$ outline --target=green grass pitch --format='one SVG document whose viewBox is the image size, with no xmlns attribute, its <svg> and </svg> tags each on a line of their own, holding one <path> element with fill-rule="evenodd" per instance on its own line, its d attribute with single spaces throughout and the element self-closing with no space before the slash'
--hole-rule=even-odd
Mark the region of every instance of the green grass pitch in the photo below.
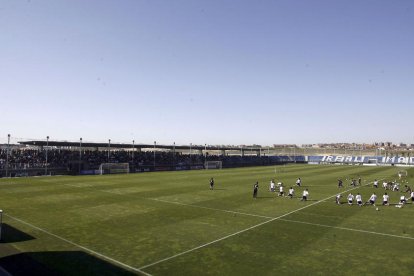
<svg viewBox="0 0 414 276">
<path fill-rule="evenodd" d="M 3 211 L 2 243 L 0 243 L 0 265 L 7 267 L 22 261 L 22 265 L 35 263 L 37 268 L 62 275 L 127 275 L 131 274 L 168 275 L 364 275 L 412 275 L 414 268 L 414 204 L 408 204 L 402 208 L 381 205 L 384 189 L 373 189 L 371 182 L 375 179 L 395 180 L 399 168 L 390 167 L 288 165 L 281 167 L 261 167 L 215 170 L 149 173 L 138 174 L 70 177 L 63 176 L 31 178 L 0 179 L 0 207 Z M 295 187 L 296 197 L 291 199 L 269 192 L 269 182 L 272 178 L 285 184 L 285 190 L 294 185 L 297 177 L 302 177 L 303 187 Z M 345 202 L 350 189 L 354 194 L 361 193 L 365 202 L 374 191 L 378 196 L 377 202 L 378 212 L 374 206 L 349 206 Z M 364 185 L 356 188 L 349 186 L 347 179 L 361 176 Z M 387 191 L 393 204 L 398 202 L 402 192 Z M 310 193 L 309 202 L 299 201 L 304 188 L 308 188 Z M 407 169 L 408 175 L 405 180 L 414 188 L 413 181 L 414 169 Z M 254 181 L 259 181 L 258 199 L 253 199 L 252 191 Z M 335 205 L 333 196 L 343 191 L 342 205 Z M 209 190 L 209 177 L 215 178 L 215 190 Z M 337 178 L 344 179 L 344 186 L 341 190 L 337 186 Z"/>
</svg>

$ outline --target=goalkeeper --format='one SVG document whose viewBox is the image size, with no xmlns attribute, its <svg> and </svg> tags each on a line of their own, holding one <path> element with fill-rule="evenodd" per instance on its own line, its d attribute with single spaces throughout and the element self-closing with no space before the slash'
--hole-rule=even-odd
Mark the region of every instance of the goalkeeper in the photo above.
<svg viewBox="0 0 414 276">
<path fill-rule="evenodd" d="M 210 186 L 210 190 L 213 190 L 214 188 L 214 179 L 212 178 L 211 177 L 209 182 Z"/>
</svg>

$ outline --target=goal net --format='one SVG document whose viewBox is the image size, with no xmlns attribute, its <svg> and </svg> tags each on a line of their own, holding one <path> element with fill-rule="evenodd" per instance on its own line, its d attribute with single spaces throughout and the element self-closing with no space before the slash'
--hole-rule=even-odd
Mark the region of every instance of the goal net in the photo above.
<svg viewBox="0 0 414 276">
<path fill-rule="evenodd" d="M 205 169 L 222 169 L 222 161 L 206 161 L 205 164 Z"/>
<path fill-rule="evenodd" d="M 408 176 L 408 172 L 405 170 L 400 170 L 400 172 L 399 170 L 397 174 L 399 178 L 399 179 L 404 178 Z"/>
<path fill-rule="evenodd" d="M 129 163 L 102 163 L 99 167 L 99 171 L 101 175 L 104 174 L 114 174 L 125 173 L 129 173 Z"/>
</svg>

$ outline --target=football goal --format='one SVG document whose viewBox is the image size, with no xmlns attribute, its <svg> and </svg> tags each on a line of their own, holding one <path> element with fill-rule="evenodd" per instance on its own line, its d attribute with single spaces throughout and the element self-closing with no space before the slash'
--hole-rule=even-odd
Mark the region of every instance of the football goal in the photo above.
<svg viewBox="0 0 414 276">
<path fill-rule="evenodd" d="M 102 163 L 99 167 L 99 171 L 101 175 L 104 174 L 114 174 L 125 173 L 129 173 L 129 163 Z"/>
<path fill-rule="evenodd" d="M 408 176 L 408 172 L 405 170 L 399 170 L 397 176 L 398 174 L 399 179 L 406 178 Z"/>
<path fill-rule="evenodd" d="M 222 161 L 206 161 L 205 164 L 205 169 L 222 169 Z"/>
</svg>

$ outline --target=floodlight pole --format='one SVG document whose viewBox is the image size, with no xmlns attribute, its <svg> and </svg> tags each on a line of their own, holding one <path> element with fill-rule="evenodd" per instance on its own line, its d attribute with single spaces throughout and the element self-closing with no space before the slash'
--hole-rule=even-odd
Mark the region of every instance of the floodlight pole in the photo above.
<svg viewBox="0 0 414 276">
<path fill-rule="evenodd" d="M 79 158 L 79 176 L 81 173 L 81 168 L 82 152 L 82 136 L 80 139 L 80 143 Z"/>
<path fill-rule="evenodd" d="M 292 148 L 294 149 L 294 163 L 296 163 L 296 147 Z"/>
<path fill-rule="evenodd" d="M 132 161 L 134 164 L 134 152 L 135 150 L 134 146 L 135 140 L 133 140 L 132 143 Z"/>
<path fill-rule="evenodd" d="M 206 162 L 207 154 L 207 145 L 205 142 L 205 145 L 204 156 Z"/>
<path fill-rule="evenodd" d="M 173 161 L 174 171 L 175 169 L 175 142 L 173 142 Z"/>
<path fill-rule="evenodd" d="M 2 240 L 2 222 L 3 210 L 0 210 L 0 240 Z"/>
<path fill-rule="evenodd" d="M 189 153 L 190 157 L 190 165 L 192 165 L 192 143 L 190 143 L 190 151 Z"/>
<path fill-rule="evenodd" d="M 47 175 L 48 160 L 48 146 L 49 136 L 45 137 L 47 138 L 46 151 L 46 158 L 45 171 L 45 175 Z"/>
<path fill-rule="evenodd" d="M 153 152 L 154 150 L 153 155 L 153 164 L 154 170 L 155 172 L 156 159 L 156 155 L 155 151 L 156 145 L 156 141 L 154 141 L 154 148 Z"/>
<path fill-rule="evenodd" d="M 110 160 L 110 147 L 111 139 L 108 139 L 108 155 L 107 160 L 108 158 L 108 164 Z"/>
<path fill-rule="evenodd" d="M 8 177 L 9 160 L 10 142 L 10 134 L 8 134 L 7 152 L 6 155 L 6 177 Z"/>
</svg>

